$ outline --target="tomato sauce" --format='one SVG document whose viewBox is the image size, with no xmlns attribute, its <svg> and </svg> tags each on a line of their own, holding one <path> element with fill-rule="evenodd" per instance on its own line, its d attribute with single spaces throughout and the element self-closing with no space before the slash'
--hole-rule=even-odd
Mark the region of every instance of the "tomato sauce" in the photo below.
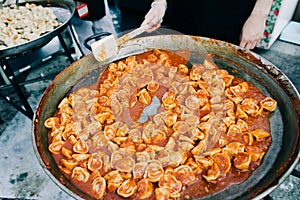
<svg viewBox="0 0 300 200">
<path fill-rule="evenodd" d="M 207 182 L 202 176 L 207 173 L 207 170 L 203 170 L 199 173 L 195 173 L 197 179 L 193 182 L 183 187 L 181 194 L 181 199 L 189 198 L 190 199 L 204 197 L 226 189 L 232 184 L 237 184 L 246 180 L 256 168 L 260 165 L 263 160 L 256 162 L 251 162 L 249 169 L 242 171 L 231 167 L 226 176 L 222 176 L 214 183 Z M 249 116 L 248 118 L 243 120 L 249 125 L 249 131 L 257 129 L 261 129 L 267 132 L 270 132 L 269 116 L 269 112 L 263 111 L 261 115 L 256 117 Z M 188 51 L 178 51 L 180 52 L 165 51 L 169 55 L 173 65 L 176 66 L 180 64 L 187 64 L 190 54 Z M 92 197 L 97 198 L 96 194 L 92 191 L 90 187 L 92 181 L 91 177 L 86 183 L 83 183 L 71 178 L 71 174 L 65 174 L 69 180 L 77 187 Z M 243 94 L 243 98 L 254 98 L 259 101 L 263 100 L 266 96 L 253 85 L 249 83 L 249 90 Z M 129 109 L 130 116 L 133 121 L 138 121 L 142 112 L 147 105 L 144 104 L 138 101 L 134 106 Z M 266 151 L 272 142 L 271 136 L 266 139 L 261 141 L 255 140 L 253 146 L 255 146 Z M 235 137 L 228 137 L 225 132 L 222 132 L 220 136 L 228 141 L 232 141 L 244 143 L 243 134 Z M 91 89 L 99 88 L 100 84 L 108 78 L 108 70 L 105 70 L 100 76 L 98 80 L 94 85 L 90 86 Z M 168 89 L 161 85 L 158 90 L 150 95 L 152 99 L 155 96 L 161 99 Z M 115 192 L 111 193 L 107 191 L 103 199 L 124 199 Z M 136 56 L 137 63 L 140 62 L 152 53 L 150 51 Z M 52 154 L 57 164 L 59 165 L 60 161 L 64 156 L 60 154 Z M 235 77 L 233 80 L 232 85 L 236 85 L 244 81 Z M 89 153 L 91 153 L 101 150 L 95 147 L 91 144 Z M 72 144 L 66 142 L 63 147 L 72 150 Z M 151 196 L 146 199 L 155 199 L 154 191 Z M 136 194 L 126 199 L 135 199 L 137 198 Z M 167 137 L 173 134 L 173 130 L 167 133 Z M 209 112 L 205 113 L 199 113 L 200 118 Z M 51 135 L 50 131 L 48 136 L 49 140 L 51 144 Z M 161 146 L 165 146 L 165 142 L 158 145 Z M 154 183 L 154 188 L 158 187 L 157 183 Z M 214 147 L 223 147 L 218 144 Z M 103 175 L 105 174 L 102 170 L 100 173 Z M 79 163 L 79 165 L 86 165 L 83 163 Z M 152 116 L 149 116 L 150 120 L 152 120 Z M 102 151 L 106 151 L 104 148 Z"/>
</svg>

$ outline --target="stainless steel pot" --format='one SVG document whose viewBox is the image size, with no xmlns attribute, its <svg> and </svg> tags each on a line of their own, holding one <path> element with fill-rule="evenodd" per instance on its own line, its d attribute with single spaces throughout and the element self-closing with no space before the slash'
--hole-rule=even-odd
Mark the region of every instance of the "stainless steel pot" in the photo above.
<svg viewBox="0 0 300 200">
<path fill-rule="evenodd" d="M 291 172 L 298 161 L 300 156 L 299 151 L 300 144 L 299 131 L 300 98 L 299 94 L 288 78 L 276 67 L 271 63 L 263 58 L 249 51 L 228 43 L 216 40 L 194 36 L 180 35 L 160 35 L 140 38 L 129 41 L 121 49 L 116 59 L 124 58 L 129 55 L 140 53 L 154 48 L 175 50 L 184 49 L 188 49 L 194 51 L 204 51 L 214 55 L 214 62 L 220 67 L 226 69 L 234 75 L 252 83 L 256 86 L 264 93 L 275 99 L 278 103 L 278 109 L 270 116 L 271 132 L 273 141 L 260 167 L 256 169 L 246 181 L 240 184 L 234 185 L 220 192 L 207 197 L 204 199 L 260 199 L 269 193 L 279 185 Z M 91 54 L 90 54 L 66 68 L 56 77 L 45 91 L 39 103 L 34 116 L 32 127 L 32 134 L 33 144 L 36 154 L 41 165 L 45 171 L 56 184 L 72 196 L 76 198 L 81 198 L 90 199 L 90 197 L 74 185 L 62 174 L 48 150 L 48 143 L 47 130 L 43 124 L 45 120 L 56 112 L 58 104 L 77 83 L 81 82 L 83 78 L 98 75 L 94 71 L 102 72 L 110 61 L 103 63 L 97 62 Z"/>
</svg>

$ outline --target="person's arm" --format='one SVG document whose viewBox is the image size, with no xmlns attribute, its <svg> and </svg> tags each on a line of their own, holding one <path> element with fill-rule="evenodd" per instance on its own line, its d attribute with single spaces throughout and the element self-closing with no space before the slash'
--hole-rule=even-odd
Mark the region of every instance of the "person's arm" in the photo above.
<svg viewBox="0 0 300 200">
<path fill-rule="evenodd" d="M 273 0 L 257 0 L 255 5 L 251 13 L 251 14 L 246 21 L 243 26 L 240 37 L 240 46 L 249 49 L 253 49 L 260 41 L 263 35 L 263 34 L 265 27 L 265 22 L 270 10 Z"/>
<path fill-rule="evenodd" d="M 161 24 L 166 10 L 167 4 L 166 0 L 154 0 L 151 5 L 151 8 L 145 16 L 145 18 L 141 26 L 144 26 L 146 25 L 150 28 L 146 31 L 151 32 L 157 29 Z"/>
</svg>

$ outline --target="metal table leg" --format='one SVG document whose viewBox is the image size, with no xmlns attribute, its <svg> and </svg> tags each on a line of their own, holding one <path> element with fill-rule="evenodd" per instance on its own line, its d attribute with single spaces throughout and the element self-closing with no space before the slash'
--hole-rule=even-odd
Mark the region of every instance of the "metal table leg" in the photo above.
<svg viewBox="0 0 300 200">
<path fill-rule="evenodd" d="M 6 76 L 16 92 L 20 100 L 24 107 L 20 106 L 11 100 L 4 96 L 0 93 L 0 97 L 10 104 L 15 108 L 21 112 L 30 119 L 32 119 L 33 115 L 33 111 L 27 100 L 27 99 L 21 89 L 21 88 L 18 83 L 12 69 L 11 70 L 9 63 L 6 61 L 8 60 L 1 60 L 0 62 L 1 68 L 2 68 L 5 75 Z"/>
<path fill-rule="evenodd" d="M 85 55 L 81 47 L 75 34 L 74 28 L 73 27 L 71 23 L 69 25 L 70 30 L 73 40 L 76 44 L 81 54 L 81 58 L 82 57 Z"/>
<path fill-rule="evenodd" d="M 64 50 L 70 62 L 73 63 L 74 61 L 74 60 L 71 55 L 70 51 L 65 42 L 60 32 L 58 35 L 58 37 L 60 42 L 62 47 L 63 47 Z"/>
</svg>

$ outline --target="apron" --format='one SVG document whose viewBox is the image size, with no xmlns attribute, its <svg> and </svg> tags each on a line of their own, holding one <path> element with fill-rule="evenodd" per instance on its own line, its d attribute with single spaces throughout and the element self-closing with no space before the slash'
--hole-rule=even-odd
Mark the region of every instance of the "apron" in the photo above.
<svg viewBox="0 0 300 200">
<path fill-rule="evenodd" d="M 172 28 L 182 33 L 190 35 L 195 35 L 199 36 L 212 38 L 221 40 L 236 44 L 239 44 L 239 38 L 242 27 L 245 22 L 251 13 L 254 7 L 256 0 L 172 0 L 171 4 L 169 7 L 171 15 L 170 22 Z"/>
</svg>

